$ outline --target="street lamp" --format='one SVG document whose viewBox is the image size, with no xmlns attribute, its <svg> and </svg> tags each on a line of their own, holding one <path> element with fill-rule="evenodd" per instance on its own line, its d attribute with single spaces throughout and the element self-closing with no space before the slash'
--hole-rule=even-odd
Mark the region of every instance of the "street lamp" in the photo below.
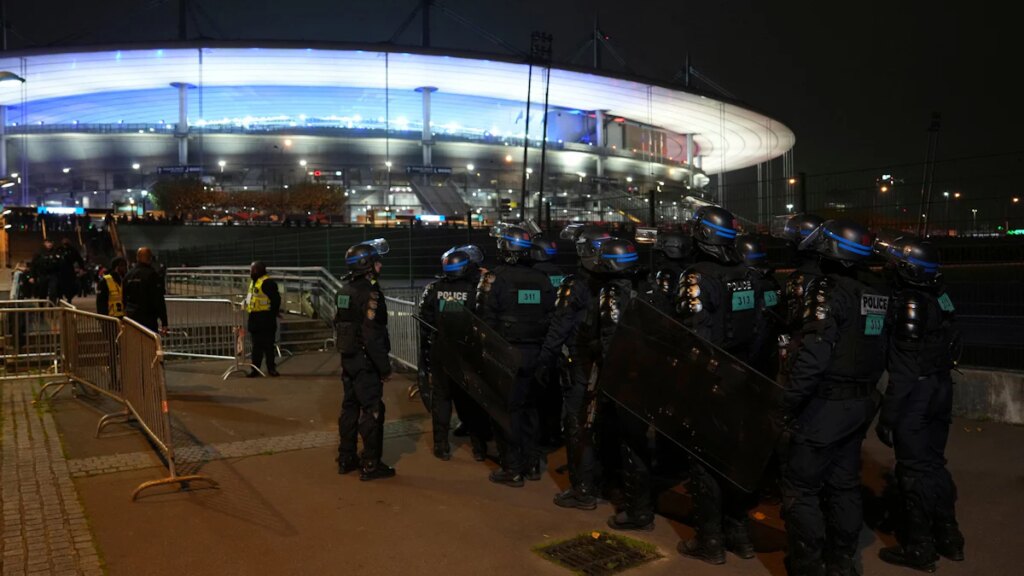
<svg viewBox="0 0 1024 576">
<path fill-rule="evenodd" d="M 976 221 L 978 209 L 974 208 L 972 209 L 973 231 L 973 235 L 977 235 L 978 232 L 977 227 L 977 221 Z"/>
<path fill-rule="evenodd" d="M 146 211 L 146 199 L 148 195 L 148 191 L 144 189 L 140 191 L 141 198 L 142 212 L 144 215 Z"/>
<path fill-rule="evenodd" d="M 465 184 L 465 192 L 468 196 L 469 192 L 469 188 L 470 174 L 475 168 L 474 164 L 470 163 L 466 165 Z"/>
<path fill-rule="evenodd" d="M 304 168 L 305 167 L 306 167 L 308 163 L 307 162 L 304 158 L 299 161 L 299 165 Z"/>
<path fill-rule="evenodd" d="M 790 203 L 785 205 L 787 206 L 786 207 L 788 212 L 792 212 L 793 208 L 794 208 L 794 204 Z"/>
<path fill-rule="evenodd" d="M 226 161 L 224 160 L 220 160 L 218 161 L 218 165 L 220 168 L 220 172 L 223 173 L 226 165 Z"/>
</svg>

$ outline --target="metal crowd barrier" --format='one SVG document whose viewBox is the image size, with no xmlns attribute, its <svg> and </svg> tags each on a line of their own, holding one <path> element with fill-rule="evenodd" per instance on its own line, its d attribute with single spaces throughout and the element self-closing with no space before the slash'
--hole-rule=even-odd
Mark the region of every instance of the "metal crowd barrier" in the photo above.
<svg viewBox="0 0 1024 576">
<path fill-rule="evenodd" d="M 419 345 L 419 323 L 414 316 L 418 313 L 418 306 L 412 302 L 389 297 L 385 297 L 388 313 L 388 329 L 391 346 L 391 358 L 396 362 L 413 370 L 417 369 Z"/>
<path fill-rule="evenodd" d="M 252 369 L 262 372 L 248 361 L 251 356 L 251 339 L 247 337 L 245 327 L 245 314 L 238 305 L 227 299 L 181 298 L 166 298 L 168 320 L 170 328 L 163 340 L 164 355 L 170 357 L 217 359 L 233 360 L 234 364 L 223 373 L 222 378 L 227 379 L 231 374 Z"/>
<path fill-rule="evenodd" d="M 60 376 L 64 374 L 63 361 L 61 353 L 61 310 L 46 300 L 8 300 L 0 302 L 0 363 L 0 380 L 12 380 L 37 377 Z"/>
<path fill-rule="evenodd" d="M 139 485 L 132 494 L 132 501 L 136 499 L 141 492 L 151 487 L 167 484 L 186 484 L 197 481 L 207 482 L 214 487 L 219 487 L 217 481 L 202 475 L 191 475 L 179 476 L 176 471 L 171 427 L 164 375 L 163 354 L 159 336 L 130 319 L 125 319 L 122 324 L 119 346 L 124 402 L 143 430 L 164 455 L 170 475 L 166 478 L 145 482 Z"/>
<path fill-rule="evenodd" d="M 336 296 L 343 284 L 324 267 L 268 267 L 269 276 L 277 282 L 282 294 L 282 310 L 333 324 Z M 241 297 L 247 289 L 250 279 L 248 266 L 210 266 L 206 267 L 175 268 L 167 269 L 167 291 L 176 295 L 200 297 L 206 294 L 228 294 L 232 298 Z M 389 329 L 392 345 L 391 357 L 400 365 L 417 369 L 419 332 L 412 315 L 417 313 L 417 301 L 423 290 L 416 288 L 385 288 L 389 311 Z M 179 329 L 172 315 L 169 319 L 172 328 Z"/>
</svg>

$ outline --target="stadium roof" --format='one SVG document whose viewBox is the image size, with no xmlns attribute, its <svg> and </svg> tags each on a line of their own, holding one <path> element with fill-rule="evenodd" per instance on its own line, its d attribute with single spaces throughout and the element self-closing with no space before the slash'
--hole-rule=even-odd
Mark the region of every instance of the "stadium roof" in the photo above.
<svg viewBox="0 0 1024 576">
<path fill-rule="evenodd" d="M 131 48 L 82 51 L 67 50 L 14 54 L 0 58 L 0 71 L 14 72 L 27 80 L 0 82 L 0 104 L 31 109 L 34 102 L 55 102 L 83 96 L 94 102 L 105 93 L 122 101 L 130 92 L 166 89 L 169 103 L 176 102 L 170 84 L 179 81 L 207 88 L 259 86 L 329 88 L 407 91 L 423 86 L 437 87 L 438 93 L 521 102 L 525 100 L 529 66 L 525 64 L 484 58 L 373 50 L 265 47 L 206 46 L 199 48 Z M 787 126 L 761 113 L 722 99 L 641 81 L 555 67 L 551 70 L 550 102 L 551 106 L 582 111 L 604 110 L 609 114 L 682 134 L 694 133 L 706 172 L 713 173 L 743 168 L 780 156 L 794 146 L 795 136 Z M 543 74 L 535 68 L 531 100 L 534 115 L 544 98 Z M 8 114 L 8 124 L 18 119 Z"/>
</svg>

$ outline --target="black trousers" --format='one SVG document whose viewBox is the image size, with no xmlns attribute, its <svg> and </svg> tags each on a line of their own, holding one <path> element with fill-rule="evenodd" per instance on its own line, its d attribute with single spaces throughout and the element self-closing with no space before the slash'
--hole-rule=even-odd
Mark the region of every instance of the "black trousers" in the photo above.
<svg viewBox="0 0 1024 576">
<path fill-rule="evenodd" d="M 268 371 L 273 371 L 276 369 L 275 328 L 271 328 L 258 331 L 250 331 L 252 346 L 251 358 L 253 366 L 259 368 L 263 362 L 265 356 Z"/>
<path fill-rule="evenodd" d="M 899 535 L 902 544 L 932 546 L 935 531 L 943 538 L 944 531 L 957 530 L 955 515 L 956 486 L 946 466 L 945 452 L 951 421 L 952 399 L 952 379 L 947 371 L 918 380 L 902 403 L 894 435 L 896 462 L 896 473 L 907 514 L 906 530 Z"/>
<path fill-rule="evenodd" d="M 432 419 L 433 441 L 435 446 L 446 446 L 449 441 L 450 426 L 453 408 L 457 411 L 459 418 L 468 430 L 471 438 L 474 442 L 485 442 L 489 434 L 489 420 L 486 414 L 476 401 L 464 390 L 443 373 L 435 373 L 428 401 Z"/>
<path fill-rule="evenodd" d="M 517 345 L 522 359 L 522 366 L 518 372 L 507 402 L 507 408 L 510 419 L 510 430 L 503 430 L 495 424 L 495 437 L 503 469 L 516 474 L 524 473 L 526 469 L 539 461 L 540 455 L 536 444 L 538 425 L 538 418 L 535 403 L 534 381 L 533 375 L 540 349 L 538 345 Z"/>
<path fill-rule="evenodd" d="M 343 399 L 338 423 L 339 427 L 339 461 L 353 460 L 357 454 L 357 435 L 362 438 L 363 446 L 361 457 L 363 464 L 371 466 L 380 461 L 383 445 L 383 428 L 385 416 L 385 407 L 382 400 L 383 386 L 380 375 L 369 359 L 363 353 L 342 357 Z"/>
<path fill-rule="evenodd" d="M 790 574 L 814 574 L 818 566 L 832 558 L 849 559 L 856 553 L 858 538 L 863 522 L 863 514 L 860 489 L 861 446 L 866 430 L 874 416 L 876 404 L 869 398 L 842 400 L 829 400 L 814 397 L 796 419 L 793 438 L 783 463 L 782 484 L 783 501 L 782 510 L 789 544 L 786 562 Z"/>
<path fill-rule="evenodd" d="M 563 428 L 565 436 L 569 477 L 572 487 L 579 492 L 591 494 L 595 491 L 595 476 L 596 458 L 593 427 L 587 424 L 588 413 L 596 399 L 589 396 L 587 389 L 587 375 L 579 363 L 573 363 L 569 367 L 562 382 Z"/>
</svg>

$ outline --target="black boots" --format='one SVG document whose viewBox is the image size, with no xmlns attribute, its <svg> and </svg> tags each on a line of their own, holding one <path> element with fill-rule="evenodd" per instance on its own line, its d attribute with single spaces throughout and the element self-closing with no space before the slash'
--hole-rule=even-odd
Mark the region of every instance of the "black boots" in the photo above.
<svg viewBox="0 0 1024 576">
<path fill-rule="evenodd" d="M 339 457 L 335 459 L 338 464 L 338 473 L 343 475 L 361 469 L 359 457 L 344 458 Z"/>
<path fill-rule="evenodd" d="M 681 542 L 677 547 L 678 552 L 684 556 L 700 560 L 715 565 L 720 565 L 725 563 L 725 548 L 721 540 L 717 538 L 708 537 L 704 537 L 699 534 L 685 542 Z"/>
<path fill-rule="evenodd" d="M 940 520 L 935 523 L 934 527 L 935 548 L 937 553 L 943 557 L 953 561 L 963 561 L 965 557 L 964 552 L 965 543 L 963 534 L 961 533 L 955 520 Z"/>
<path fill-rule="evenodd" d="M 553 499 L 553 503 L 557 506 L 564 508 L 574 508 L 582 510 L 594 510 L 597 506 L 597 499 L 588 491 L 578 490 L 574 488 L 570 488 L 558 494 Z"/>
<path fill-rule="evenodd" d="M 396 473 L 394 468 L 390 467 L 379 461 L 378 462 L 365 464 L 361 468 L 360 479 L 362 481 L 370 481 L 374 480 L 394 477 Z"/>
<path fill-rule="evenodd" d="M 612 528 L 618 530 L 652 531 L 654 528 L 654 515 L 634 517 L 624 510 L 608 518 L 607 525 Z"/>
<path fill-rule="evenodd" d="M 879 551 L 879 558 L 883 561 L 890 564 L 907 567 L 924 572 L 930 573 L 936 571 L 936 566 L 935 562 L 938 558 L 933 546 L 920 545 L 908 546 L 898 545 L 884 548 Z"/>
<path fill-rule="evenodd" d="M 433 455 L 437 458 L 443 461 L 449 461 L 451 458 L 451 454 L 450 445 L 446 443 L 441 444 L 435 443 L 433 449 Z"/>
<path fill-rule="evenodd" d="M 516 488 L 523 487 L 525 483 L 522 474 L 514 473 L 503 469 L 499 469 L 492 472 L 489 476 L 489 480 L 494 483 Z"/>
<path fill-rule="evenodd" d="M 724 545 L 726 549 L 743 559 L 752 559 L 756 556 L 754 547 L 750 536 L 748 519 L 736 520 L 726 517 L 724 527 Z"/>
</svg>

